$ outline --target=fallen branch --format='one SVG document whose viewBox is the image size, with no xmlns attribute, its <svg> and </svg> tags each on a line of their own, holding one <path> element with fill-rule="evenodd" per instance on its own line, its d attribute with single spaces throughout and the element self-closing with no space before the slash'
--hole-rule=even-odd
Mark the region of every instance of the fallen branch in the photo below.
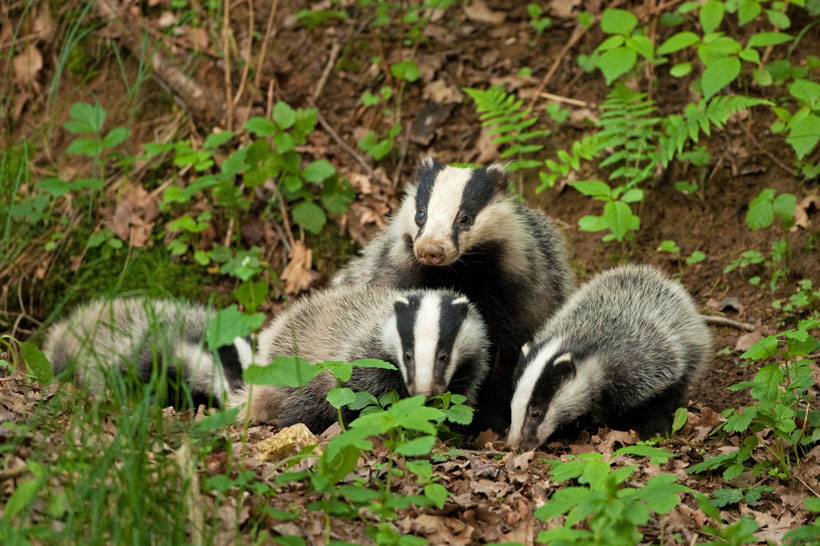
<svg viewBox="0 0 820 546">
<path fill-rule="evenodd" d="M 338 42 L 333 42 L 326 65 L 315 90 L 311 98 L 315 102 L 321 94 L 331 71 L 341 50 L 341 44 Z"/>
<path fill-rule="evenodd" d="M 145 43 L 144 54 L 150 60 L 150 64 L 154 77 L 164 83 L 179 99 L 184 107 L 194 115 L 204 115 L 207 122 L 212 123 L 218 122 L 224 116 L 224 106 L 218 101 L 213 98 L 213 93 L 205 91 L 193 77 L 185 73 L 177 67 L 174 60 L 168 59 L 163 55 L 150 43 Z M 109 20 L 109 27 L 115 35 L 119 37 L 132 54 L 140 56 L 143 52 L 142 26 L 133 17 L 121 12 L 118 6 L 111 0 L 96 0 L 95 7 L 100 16 L 105 19 Z"/>
</svg>

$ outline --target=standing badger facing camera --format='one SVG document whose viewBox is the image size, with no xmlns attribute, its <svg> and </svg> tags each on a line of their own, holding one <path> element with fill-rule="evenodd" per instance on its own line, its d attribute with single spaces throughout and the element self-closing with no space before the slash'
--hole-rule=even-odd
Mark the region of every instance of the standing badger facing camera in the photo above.
<svg viewBox="0 0 820 546">
<path fill-rule="evenodd" d="M 503 430 L 508 426 L 513 372 L 520 348 L 564 302 L 573 289 L 573 280 L 564 238 L 546 215 L 523 205 L 507 192 L 508 179 L 503 166 L 497 165 L 476 169 L 447 167 L 429 158 L 420 161 L 413 184 L 408 188 L 400 209 L 388 226 L 364 248 L 362 255 L 354 260 L 333 279 L 333 286 L 380 285 L 402 288 L 447 288 L 463 293 L 474 303 L 486 320 L 494 347 L 495 364 L 488 383 L 492 388 L 480 396 L 478 419 L 481 425 Z"/>
<path fill-rule="evenodd" d="M 202 305 L 182 302 L 135 297 L 92 302 L 75 310 L 48 330 L 43 349 L 56 374 L 67 370 L 73 372 L 77 384 L 98 395 L 103 389 L 106 381 L 114 370 L 125 375 L 132 373 L 141 381 L 148 382 L 155 371 L 164 368 L 170 382 L 179 379 L 185 382 L 195 405 L 201 403 L 220 405 L 228 389 L 242 385 L 242 371 L 251 363 L 253 355 L 250 338 L 236 338 L 232 344 L 220 347 L 215 355 L 205 348 L 205 339 L 209 324 L 217 311 Z M 171 403 L 178 399 L 179 391 L 169 392 Z"/>
<path fill-rule="evenodd" d="M 688 293 L 681 286 L 651 267 L 626 265 L 599 274 L 578 290 L 537 335 L 534 342 L 523 347 L 512 404 L 512 420 L 507 443 L 515 448 L 534 449 L 543 444 L 557 428 L 597 409 L 605 421 L 618 428 L 636 427 L 643 437 L 670 429 L 675 409 L 684 403 L 687 388 L 699 378 L 707 365 L 711 350 L 711 335 Z"/>
<path fill-rule="evenodd" d="M 390 288 L 331 288 L 300 300 L 280 315 L 259 334 L 259 343 L 256 361 L 262 364 L 270 363 L 276 356 L 297 356 L 312 363 L 326 361 L 351 361 L 367 358 L 380 359 L 395 365 L 398 370 L 355 367 L 349 381 L 343 385 L 355 391 L 366 391 L 377 397 L 395 389 L 402 396 L 419 394 L 436 395 L 449 390 L 466 396 L 472 404 L 489 367 L 487 332 L 481 316 L 464 296 L 448 290 L 399 291 Z M 245 387 L 229 394 L 229 407 L 243 407 L 237 421 L 269 422 L 282 427 L 302 422 L 318 434 L 337 420 L 337 412 L 326 400 L 327 392 L 336 386 L 336 380 L 325 371 L 303 388 L 272 386 Z"/>
</svg>

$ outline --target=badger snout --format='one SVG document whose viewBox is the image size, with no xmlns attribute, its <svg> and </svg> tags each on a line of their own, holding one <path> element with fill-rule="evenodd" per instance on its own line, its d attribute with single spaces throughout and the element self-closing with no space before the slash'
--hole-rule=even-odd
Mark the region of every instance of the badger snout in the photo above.
<svg viewBox="0 0 820 546">
<path fill-rule="evenodd" d="M 427 387 L 420 387 L 415 385 L 411 385 L 407 386 L 410 396 L 414 396 L 418 394 L 422 394 L 426 397 L 434 396 L 442 393 L 445 391 L 445 387 L 437 384 Z"/>
<path fill-rule="evenodd" d="M 420 262 L 426 265 L 440 265 L 444 260 L 446 253 L 445 248 L 441 245 L 434 242 L 424 242 L 417 245 L 415 249 L 415 254 L 419 262 Z"/>
</svg>

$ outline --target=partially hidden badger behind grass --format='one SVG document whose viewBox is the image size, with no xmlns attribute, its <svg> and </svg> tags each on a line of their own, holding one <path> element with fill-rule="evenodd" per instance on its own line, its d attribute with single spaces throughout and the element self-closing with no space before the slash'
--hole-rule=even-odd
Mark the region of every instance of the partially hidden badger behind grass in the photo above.
<svg viewBox="0 0 820 546">
<path fill-rule="evenodd" d="M 366 358 L 381 359 L 394 365 L 398 370 L 354 367 L 352 377 L 344 385 L 356 391 L 365 391 L 377 397 L 395 389 L 401 396 L 421 394 L 434 395 L 449 391 L 467 396 L 472 404 L 489 367 L 489 342 L 485 325 L 479 313 L 466 297 L 449 290 L 399 290 L 384 288 L 344 287 L 325 290 L 300 300 L 284 311 L 260 332 L 256 362 L 267 365 L 277 356 L 297 356 L 311 363 L 325 361 L 352 361 Z M 335 379 L 326 371 L 304 388 L 273 386 L 247 386 L 230 392 L 228 406 L 242 408 L 237 421 L 242 422 L 247 418 L 253 423 L 269 423 L 282 427 L 304 422 L 315 434 L 321 432 L 337 420 L 337 412 L 326 400 L 327 391 L 337 386 Z M 345 411 L 345 421 L 352 417 L 351 412 Z"/>
<path fill-rule="evenodd" d="M 195 406 L 201 403 L 220 406 L 228 389 L 241 386 L 243 370 L 254 360 L 250 338 L 236 338 L 233 343 L 219 348 L 215 355 L 206 348 L 206 334 L 210 322 L 216 313 L 215 309 L 199 304 L 169 300 L 132 297 L 95 301 L 79 307 L 48 329 L 43 349 L 56 374 L 73 372 L 75 383 L 95 394 L 101 393 L 107 381 L 123 376 L 133 375 L 142 382 L 148 382 L 155 373 L 162 371 L 170 383 L 168 403 L 182 405 L 180 385 L 185 382 Z"/>
<path fill-rule="evenodd" d="M 569 301 L 536 335 L 533 342 L 523 347 L 511 406 L 512 418 L 507 443 L 515 448 L 534 449 L 541 445 L 559 428 L 595 411 L 608 424 L 616 428 L 636 428 L 643 437 L 670 429 L 675 409 L 684 404 L 687 389 L 700 378 L 709 361 L 712 345 L 710 332 L 686 290 L 651 267 L 626 265 L 599 274 L 578 290 Z"/>
<path fill-rule="evenodd" d="M 480 396 L 478 417 L 481 425 L 503 430 L 508 426 L 513 375 L 520 348 L 565 301 L 573 289 L 573 279 L 564 238 L 547 215 L 522 204 L 507 191 L 508 179 L 502 164 L 476 169 L 448 167 L 426 157 L 418 166 L 413 184 L 409 186 L 399 211 L 382 232 L 363 249 L 362 254 L 338 273 L 332 281 L 333 286 L 380 285 L 403 289 L 418 288 L 445 288 L 464 293 L 476 306 L 486 321 L 493 344 L 494 365 L 487 384 L 489 388 Z"/>
</svg>

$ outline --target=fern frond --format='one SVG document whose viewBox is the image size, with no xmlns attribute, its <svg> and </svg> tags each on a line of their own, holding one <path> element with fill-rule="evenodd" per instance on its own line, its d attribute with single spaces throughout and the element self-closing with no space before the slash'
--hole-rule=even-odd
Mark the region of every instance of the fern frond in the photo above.
<svg viewBox="0 0 820 546">
<path fill-rule="evenodd" d="M 530 130 L 538 121 L 537 116 L 532 115 L 531 108 L 523 108 L 523 101 L 513 94 L 509 94 L 502 88 L 495 86 L 487 90 L 463 88 L 464 92 L 474 101 L 482 126 L 489 127 L 489 134 L 498 136 L 492 140 L 492 144 L 506 147 L 500 154 L 500 158 L 515 158 L 508 167 L 508 171 L 533 168 L 541 165 L 540 161 L 524 158 L 525 155 L 543 150 L 543 145 L 533 142 L 536 138 L 547 136 L 550 131 L 546 129 Z"/>
</svg>

